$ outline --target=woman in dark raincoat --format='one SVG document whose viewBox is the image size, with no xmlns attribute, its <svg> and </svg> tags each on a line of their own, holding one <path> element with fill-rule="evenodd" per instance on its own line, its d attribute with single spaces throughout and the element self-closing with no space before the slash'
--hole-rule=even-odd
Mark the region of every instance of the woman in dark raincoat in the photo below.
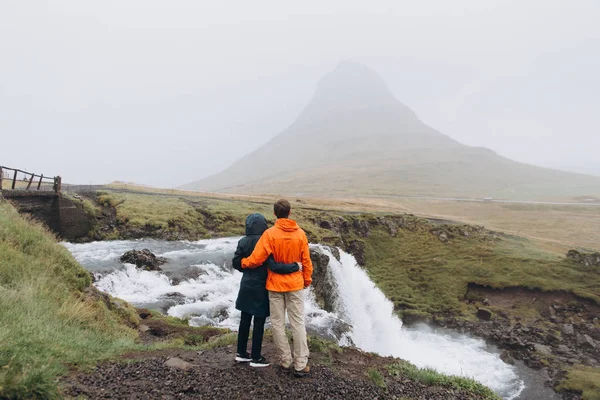
<svg viewBox="0 0 600 400">
<path fill-rule="evenodd" d="M 248 216 L 246 220 L 246 236 L 239 240 L 233 260 L 233 267 L 243 273 L 235 308 L 242 312 L 238 335 L 238 345 L 236 361 L 241 362 L 249 362 L 252 367 L 265 367 L 269 365 L 268 361 L 262 356 L 261 352 L 265 321 L 269 314 L 269 298 L 266 288 L 267 268 L 282 275 L 298 271 L 299 267 L 296 263 L 288 264 L 276 263 L 271 255 L 261 267 L 249 269 L 242 269 L 241 260 L 246 257 L 250 256 L 262 234 L 267 228 L 267 222 L 263 214 L 255 213 Z M 247 345 L 252 317 L 254 317 L 254 323 L 252 343 L 252 352 L 251 357 L 247 352 Z"/>
</svg>

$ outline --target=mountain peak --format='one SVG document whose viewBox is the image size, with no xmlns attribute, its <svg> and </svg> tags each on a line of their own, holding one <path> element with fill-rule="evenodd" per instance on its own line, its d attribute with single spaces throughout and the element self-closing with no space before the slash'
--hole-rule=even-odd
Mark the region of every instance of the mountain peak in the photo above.
<svg viewBox="0 0 600 400">
<path fill-rule="evenodd" d="M 386 83 L 380 75 L 372 69 L 362 64 L 350 61 L 342 61 L 330 72 L 325 75 L 319 82 L 317 88 L 317 94 L 322 93 L 333 92 L 349 94 L 356 94 L 373 93 L 375 92 L 389 94 L 389 90 Z"/>
<path fill-rule="evenodd" d="M 313 99 L 305 110 L 304 115 L 300 119 L 320 118 L 327 115 L 354 112 L 362 110 L 374 110 L 393 109 L 405 115 L 414 115 L 409 109 L 398 101 L 389 90 L 386 82 L 376 71 L 362 64 L 350 61 L 342 61 L 331 71 L 324 75 L 318 83 Z"/>
</svg>

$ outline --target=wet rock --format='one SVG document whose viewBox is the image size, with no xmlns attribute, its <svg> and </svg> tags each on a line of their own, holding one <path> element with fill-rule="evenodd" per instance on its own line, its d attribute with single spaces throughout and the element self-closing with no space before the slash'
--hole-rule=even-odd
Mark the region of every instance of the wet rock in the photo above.
<svg viewBox="0 0 600 400">
<path fill-rule="evenodd" d="M 161 298 L 168 299 L 173 301 L 177 304 L 184 304 L 186 300 L 186 296 L 184 294 L 177 292 L 171 292 L 165 294 L 161 296 Z"/>
<path fill-rule="evenodd" d="M 189 370 L 193 368 L 192 364 L 181 359 L 176 357 L 172 358 L 170 358 L 163 364 L 166 366 L 177 369 L 185 371 Z"/>
<path fill-rule="evenodd" d="M 214 314 L 213 313 L 213 318 L 215 318 L 219 320 L 220 321 L 222 321 L 228 318 L 229 318 L 229 313 L 227 308 L 222 308 L 217 310 L 216 310 Z"/>
<path fill-rule="evenodd" d="M 500 356 L 500 359 L 506 363 L 512 365 L 514 365 L 514 359 L 510 353 L 511 352 L 505 351 L 503 351 Z"/>
<path fill-rule="evenodd" d="M 356 260 L 359 265 L 364 266 L 365 264 L 365 254 L 364 256 L 365 248 L 365 243 L 361 240 L 353 240 L 348 243 L 346 247 L 346 251 L 354 256 Z"/>
<path fill-rule="evenodd" d="M 142 250 L 131 250 L 123 254 L 120 259 L 121 262 L 126 263 L 133 264 L 137 267 L 149 271 L 161 271 L 160 266 L 168 261 L 164 258 L 155 256 L 149 249 L 144 249 Z"/>
<path fill-rule="evenodd" d="M 492 316 L 492 312 L 490 310 L 483 308 L 478 308 L 476 315 L 477 317 L 478 318 L 482 320 L 488 321 L 490 320 Z"/>
<path fill-rule="evenodd" d="M 325 254 L 319 252 L 315 250 L 311 250 L 310 253 L 311 260 L 313 264 L 313 290 L 318 304 L 325 310 L 329 312 L 333 312 L 337 299 L 337 290 L 335 290 L 334 281 L 329 268 L 329 257 Z"/>
<path fill-rule="evenodd" d="M 587 267 L 596 267 L 600 266 L 600 252 L 586 253 L 588 252 L 582 252 L 575 250 L 569 250 L 566 257 L 571 260 L 578 263 L 585 265 Z"/>
<path fill-rule="evenodd" d="M 333 255 L 336 259 L 338 261 L 340 261 L 340 253 L 338 247 L 330 247 L 330 249 Z"/>
</svg>

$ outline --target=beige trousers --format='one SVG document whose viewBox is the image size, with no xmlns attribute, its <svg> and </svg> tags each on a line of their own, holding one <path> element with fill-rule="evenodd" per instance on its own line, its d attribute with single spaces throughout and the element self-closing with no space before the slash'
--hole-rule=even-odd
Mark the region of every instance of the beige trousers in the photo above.
<svg viewBox="0 0 600 400">
<path fill-rule="evenodd" d="M 277 349 L 281 365 L 285 367 L 290 367 L 294 362 L 294 368 L 299 371 L 303 369 L 307 366 L 309 354 L 305 325 L 304 306 L 304 294 L 302 289 L 297 291 L 280 293 L 269 291 L 270 309 L 270 316 L 274 342 Z M 285 331 L 285 314 L 286 310 L 291 327 L 293 340 L 293 354 L 290 350 L 290 346 Z"/>
</svg>

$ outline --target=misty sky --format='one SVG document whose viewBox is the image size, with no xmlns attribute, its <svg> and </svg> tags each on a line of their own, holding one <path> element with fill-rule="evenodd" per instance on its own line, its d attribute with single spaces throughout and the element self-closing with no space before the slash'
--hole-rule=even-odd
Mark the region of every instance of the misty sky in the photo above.
<svg viewBox="0 0 600 400">
<path fill-rule="evenodd" d="M 425 123 L 464 143 L 492 148 L 501 154 L 520 161 L 600 173 L 600 7 L 598 0 L 538 0 L 304 1 L 229 1 L 225 2 L 133 0 L 97 1 L 69 0 L 0 0 L 0 164 L 46 174 L 62 174 L 64 181 L 76 183 L 106 183 L 117 179 L 171 188 L 217 172 L 289 126 L 311 98 L 317 81 L 343 59 L 364 63 L 379 72 L 397 98 L 415 111 Z"/>
</svg>

